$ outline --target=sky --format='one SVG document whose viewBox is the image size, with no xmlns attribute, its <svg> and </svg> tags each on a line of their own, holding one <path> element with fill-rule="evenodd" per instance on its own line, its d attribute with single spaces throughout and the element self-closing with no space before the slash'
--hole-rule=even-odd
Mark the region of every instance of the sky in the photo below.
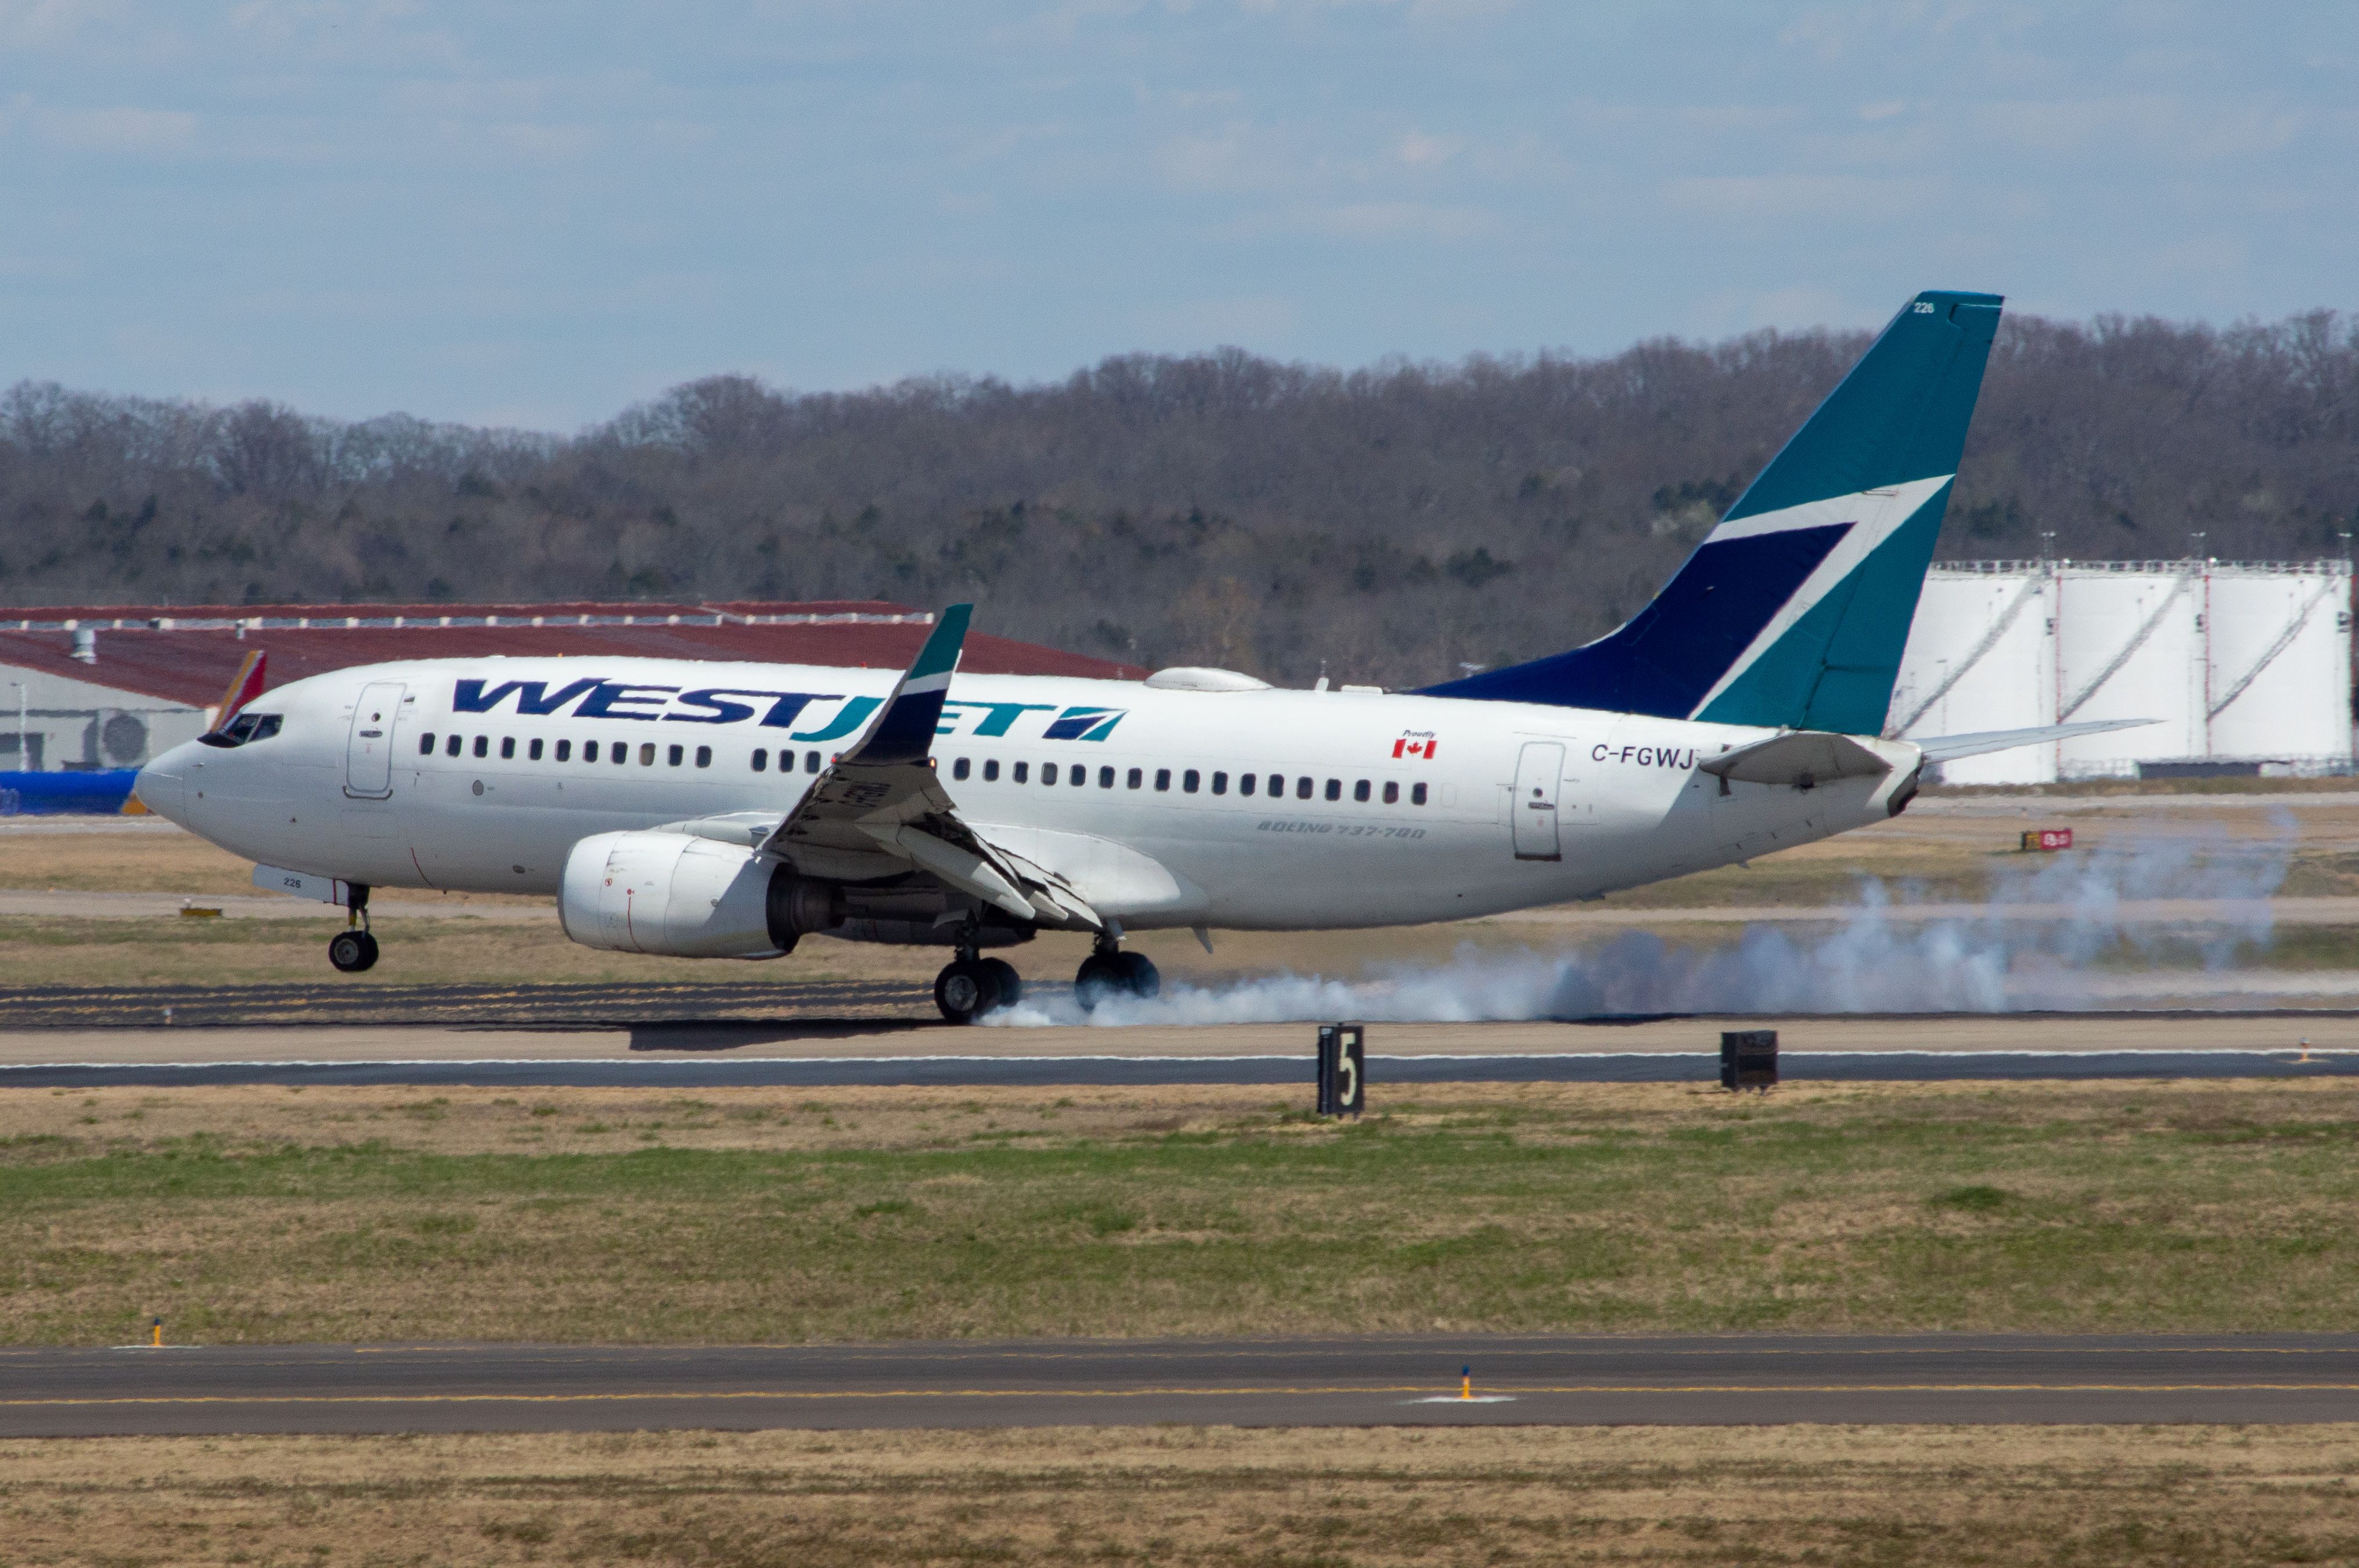
<svg viewBox="0 0 2359 1568">
<path fill-rule="evenodd" d="M 1340 365 L 1539 352 L 1608 354 L 1647 337 L 1879 324 L 1920 287 L 1993 290 L 2041 315 L 2148 314 L 2220 323 L 2359 304 L 2359 7 L 2339 5 L 1573 4 L 1567 0 L 1003 0 L 998 4 L 446 4 L 440 0 L 0 0 L 0 386 L 28 376 L 88 389 L 572 430 L 695 376 L 737 372 L 810 392 L 945 373 L 1044 381 L 1114 354 L 1240 347 L 1285 359 Z"/>
</svg>

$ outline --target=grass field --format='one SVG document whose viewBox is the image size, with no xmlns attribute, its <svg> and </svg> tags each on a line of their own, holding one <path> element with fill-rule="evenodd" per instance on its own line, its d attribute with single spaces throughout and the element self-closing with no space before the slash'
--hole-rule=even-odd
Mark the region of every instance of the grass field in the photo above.
<svg viewBox="0 0 2359 1568">
<path fill-rule="evenodd" d="M 1670 1565 L 2135 1564 L 2245 1565 L 2349 1562 L 2359 1556 L 2359 1432 L 2346 1426 L 2282 1428 L 1862 1428 L 1278 1431 L 1105 1429 L 997 1432 L 696 1432 L 599 1436 L 128 1439 L 0 1443 L 0 1564 L 634 1563 L 717 1568 L 841 1568 L 1003 1563 L 1327 1566 L 1589 1563 Z"/>
<path fill-rule="evenodd" d="M 0 1342 L 121 1343 L 154 1313 L 179 1341 L 537 1340 L 722 1341 L 1470 1330 L 2345 1330 L 2358 1328 L 2359 1083 L 1810 1086 L 1746 1099 L 1674 1085 L 1379 1088 L 1378 1113 L 1358 1126 L 1320 1125 L 1265 1090 L 737 1091 L 694 1099 L 620 1091 L 194 1090 L 0 1096 Z"/>
</svg>

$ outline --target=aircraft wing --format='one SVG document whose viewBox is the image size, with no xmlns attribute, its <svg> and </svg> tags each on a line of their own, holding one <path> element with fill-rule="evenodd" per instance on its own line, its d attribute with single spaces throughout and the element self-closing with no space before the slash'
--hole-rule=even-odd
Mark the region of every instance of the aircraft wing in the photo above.
<svg viewBox="0 0 2359 1568">
<path fill-rule="evenodd" d="M 763 854 L 789 862 L 807 876 L 854 881 L 918 869 L 1023 921 L 1099 927 L 1103 921 L 1064 878 L 988 843 L 963 821 L 928 758 L 971 616 L 971 604 L 947 608 L 920 652 L 861 738 L 821 775 L 800 802 L 760 845 Z"/>
<path fill-rule="evenodd" d="M 2151 719 L 2124 719 L 2074 723 L 2058 725 L 2006 731 L 1971 733 L 1914 741 L 1928 761 L 1944 761 L 2027 746 L 2158 723 Z"/>
</svg>

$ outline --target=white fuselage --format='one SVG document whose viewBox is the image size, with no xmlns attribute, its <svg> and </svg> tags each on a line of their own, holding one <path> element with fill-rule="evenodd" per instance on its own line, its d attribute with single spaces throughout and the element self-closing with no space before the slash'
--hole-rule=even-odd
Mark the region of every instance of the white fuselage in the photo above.
<svg viewBox="0 0 2359 1568">
<path fill-rule="evenodd" d="M 995 842 L 1095 845 L 1148 866 L 1108 910 L 1132 928 L 1203 925 L 1266 930 L 1357 927 L 1449 920 L 1582 898 L 1782 849 L 1884 818 L 1916 766 L 1913 747 L 1868 741 L 1895 763 L 1891 773 L 1808 789 L 1719 781 L 1696 764 L 1774 731 L 1537 705 L 1365 692 L 1166 690 L 1134 682 L 960 674 L 934 752 L 940 779 L 962 817 Z M 590 834 L 792 808 L 816 777 L 808 763 L 845 748 L 896 681 L 896 670 L 636 659 L 429 659 L 342 670 L 271 691 L 248 711 L 280 715 L 277 734 L 234 748 L 181 745 L 141 774 L 146 804 L 226 849 L 270 866 L 372 886 L 555 894 L 571 845 Z"/>
</svg>

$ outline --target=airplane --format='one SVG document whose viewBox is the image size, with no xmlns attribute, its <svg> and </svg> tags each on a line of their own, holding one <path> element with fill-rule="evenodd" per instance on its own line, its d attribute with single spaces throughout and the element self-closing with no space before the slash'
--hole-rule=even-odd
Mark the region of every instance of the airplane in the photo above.
<svg viewBox="0 0 2359 1568">
<path fill-rule="evenodd" d="M 1901 812 L 1928 763 L 2120 726 L 2114 720 L 1908 742 L 1881 736 L 1897 667 L 1952 485 L 2003 302 L 1997 295 L 1930 290 L 1913 297 L 1646 607 L 1614 633 L 1566 652 L 1411 691 L 1279 689 L 1239 672 L 1183 666 L 1133 681 L 956 673 L 972 606 L 949 605 L 908 671 L 635 658 L 422 659 L 338 670 L 255 695 L 259 681 L 234 681 L 212 731 L 151 761 L 136 784 L 147 808 L 256 864 L 255 883 L 346 908 L 330 962 L 350 973 L 377 962 L 368 895 L 386 887 L 549 895 L 572 942 L 626 953 L 780 958 L 806 934 L 951 949 L 933 991 L 944 1018 L 966 1024 L 1021 996 L 1018 972 L 990 953 L 1060 930 L 1094 938 L 1074 982 L 1080 1001 L 1157 994 L 1160 976 L 1125 934 L 1158 929 L 1279 931 L 1448 921 L 1582 899 L 1807 844 Z"/>
</svg>

